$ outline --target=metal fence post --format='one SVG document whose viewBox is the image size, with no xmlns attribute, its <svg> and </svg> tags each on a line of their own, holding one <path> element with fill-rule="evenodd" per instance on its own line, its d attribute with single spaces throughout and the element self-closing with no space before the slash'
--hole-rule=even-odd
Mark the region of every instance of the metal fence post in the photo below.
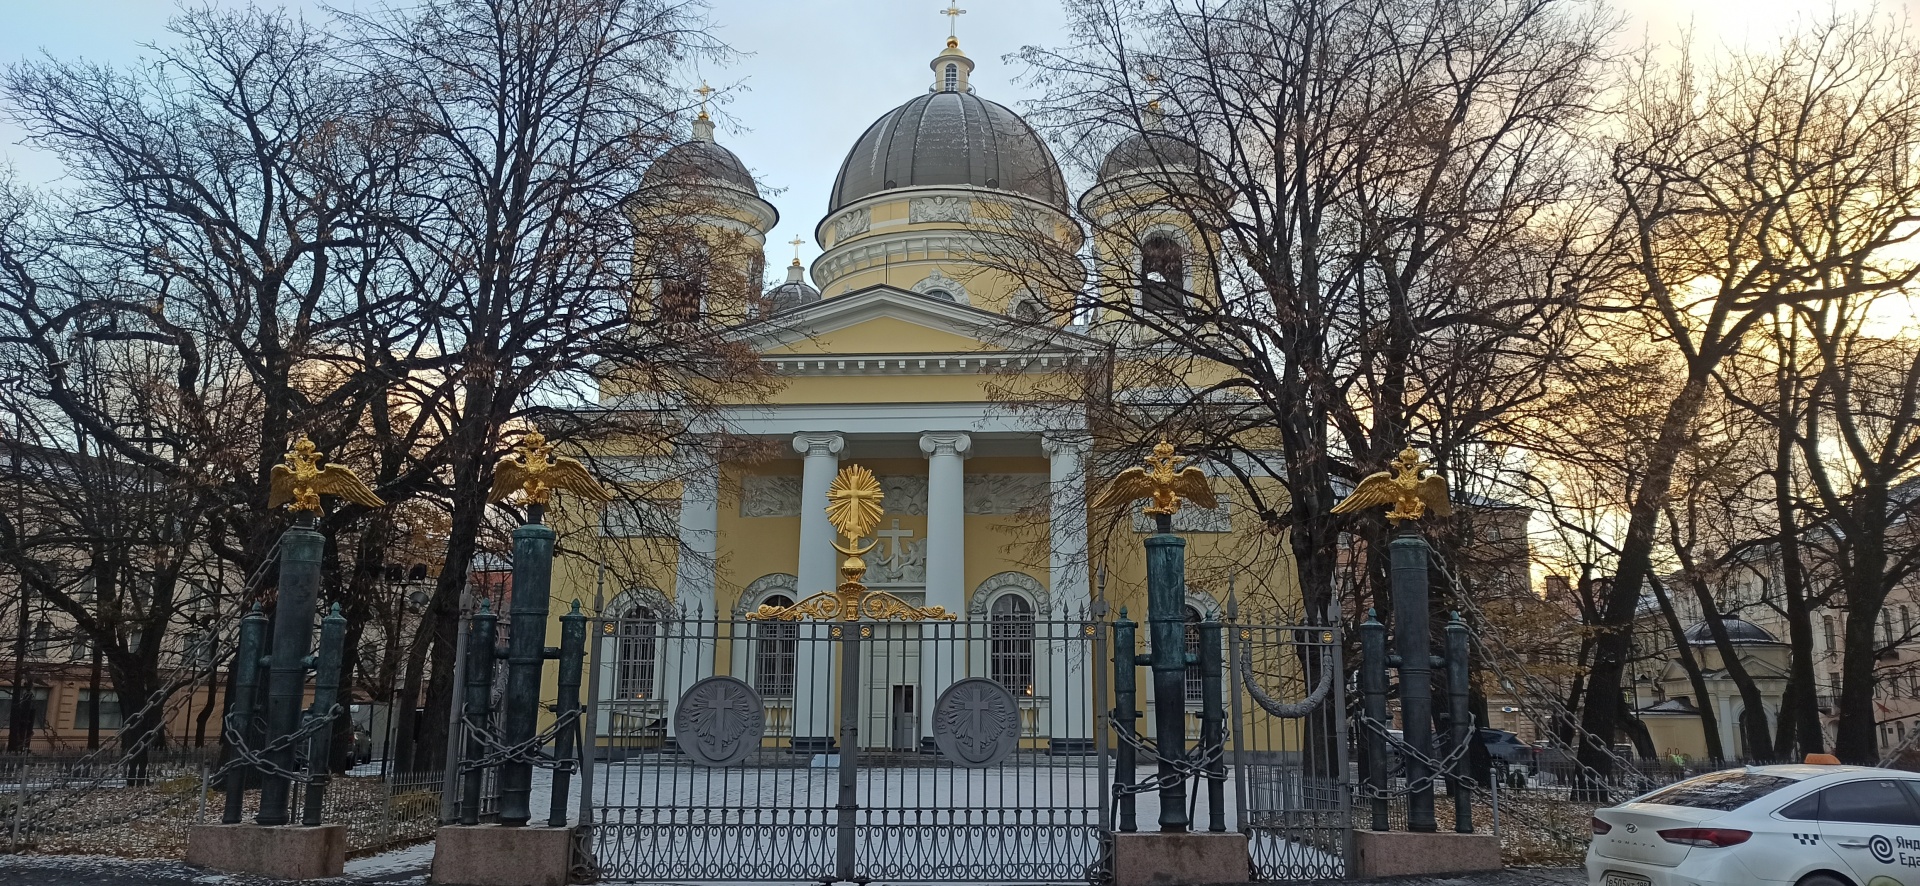
<svg viewBox="0 0 1920 886">
<path fill-rule="evenodd" d="M 561 640 L 558 674 L 558 693 L 556 716 L 563 719 L 570 715 L 578 718 L 581 712 L 580 689 L 585 648 L 587 618 L 582 614 L 579 602 L 575 599 L 568 614 L 561 617 Z M 560 729 L 555 739 L 554 758 L 557 764 L 553 771 L 548 826 L 557 828 L 566 827 L 567 803 L 571 774 L 565 767 L 567 762 L 576 752 L 575 741 L 577 731 L 570 727 Z"/>
<path fill-rule="evenodd" d="M 1224 715 L 1222 700 L 1222 624 L 1210 614 L 1198 627 L 1199 643 L 1199 664 L 1202 674 L 1202 728 L 1200 742 L 1202 753 L 1213 757 L 1204 763 L 1207 782 L 1208 832 L 1223 832 L 1227 830 L 1225 822 Z"/>
<path fill-rule="evenodd" d="M 855 881 L 857 842 L 859 741 L 858 736 L 860 660 L 860 625 L 857 612 L 847 612 L 848 620 L 834 626 L 832 633 L 840 635 L 842 664 L 839 742 L 839 785 L 837 809 L 836 877 L 843 882 Z"/>
<path fill-rule="evenodd" d="M 1113 651 L 1114 679 L 1114 708 L 1113 715 L 1120 738 L 1116 751 L 1113 790 L 1125 791 L 1133 785 L 1135 773 L 1137 731 L 1134 724 L 1137 715 L 1136 688 L 1137 671 L 1135 631 L 1137 626 L 1128 617 L 1127 609 L 1122 607 L 1114 627 Z M 1136 799 L 1132 792 L 1122 792 L 1118 796 L 1119 830 L 1123 832 L 1137 832 Z"/>
<path fill-rule="evenodd" d="M 27 782 L 28 774 L 27 760 L 23 756 L 18 763 L 17 776 L 17 789 L 11 833 L 11 852 L 20 853 L 22 845 L 22 827 L 30 807 Z"/>
<path fill-rule="evenodd" d="M 253 733 L 252 722 L 254 718 L 256 694 L 262 668 L 260 649 L 267 627 L 267 619 L 257 602 L 241 621 L 235 661 L 235 678 L 228 711 L 223 719 L 224 731 L 228 732 L 237 740 L 247 740 Z M 250 776 L 257 770 L 249 764 L 230 769 L 223 778 L 225 789 L 222 824 L 238 824 L 242 821 L 244 799 Z"/>
<path fill-rule="evenodd" d="M 470 632 L 466 673 L 466 697 L 462 717 L 464 730 L 469 732 L 464 757 L 472 763 L 485 756 L 485 746 L 476 731 L 490 720 L 497 626 L 497 616 L 492 613 L 489 601 L 482 599 L 479 612 L 470 618 Z M 476 767 L 466 772 L 463 779 L 459 823 L 465 825 L 476 825 L 480 823 L 481 796 L 486 769 Z"/>
<path fill-rule="evenodd" d="M 391 777 L 382 779 L 382 798 L 380 824 L 377 833 L 378 839 L 375 845 L 384 847 L 394 842 L 393 825 L 394 792 Z"/>
<path fill-rule="evenodd" d="M 1365 735 L 1367 754 L 1366 780 L 1369 786 L 1372 831 L 1381 832 L 1390 830 L 1388 804 L 1386 796 L 1387 776 L 1387 741 L 1382 732 L 1386 727 L 1387 664 L 1385 626 L 1377 620 L 1377 614 L 1370 608 L 1366 621 L 1359 626 L 1362 655 L 1360 674 L 1363 715 L 1368 723 Z"/>
<path fill-rule="evenodd" d="M 324 802 L 330 780 L 332 735 L 336 719 L 332 714 L 339 694 L 341 666 L 347 621 L 336 602 L 322 622 L 319 645 L 316 659 L 315 694 L 309 722 L 326 722 L 326 728 L 318 729 L 309 739 L 308 770 L 312 781 L 305 791 L 302 825 L 317 826 L 321 823 Z"/>
<path fill-rule="evenodd" d="M 452 686 L 455 697 L 450 700 L 448 733 L 442 770 L 440 824 L 453 824 L 458 818 L 457 788 L 461 745 L 464 700 L 457 694 L 465 689 L 469 639 L 468 592 L 463 589 L 456 621 L 456 645 Z M 391 742 L 387 754 L 392 755 Z M 407 699 L 408 704 L 414 703 L 415 699 Z"/>
<path fill-rule="evenodd" d="M 1458 612 L 1454 612 L 1445 629 L 1446 641 L 1448 688 L 1453 761 L 1449 767 L 1455 810 L 1455 832 L 1467 834 L 1473 833 L 1469 767 L 1470 753 L 1469 741 L 1472 735 L 1469 710 L 1468 631 Z"/>
</svg>

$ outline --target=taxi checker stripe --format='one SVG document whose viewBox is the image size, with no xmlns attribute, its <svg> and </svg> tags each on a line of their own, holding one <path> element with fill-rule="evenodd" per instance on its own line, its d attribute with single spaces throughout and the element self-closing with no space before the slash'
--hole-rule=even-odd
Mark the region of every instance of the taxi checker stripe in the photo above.
<svg viewBox="0 0 1920 886">
<path fill-rule="evenodd" d="M 1820 835 L 1816 833 L 1795 833 L 1791 835 L 1800 843 L 1804 845 L 1817 845 L 1820 840 Z"/>
</svg>

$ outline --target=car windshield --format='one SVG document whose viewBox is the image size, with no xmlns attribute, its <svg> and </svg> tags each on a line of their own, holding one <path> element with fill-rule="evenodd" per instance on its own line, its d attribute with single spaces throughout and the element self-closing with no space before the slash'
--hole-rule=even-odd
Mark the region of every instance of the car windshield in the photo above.
<svg viewBox="0 0 1920 886">
<path fill-rule="evenodd" d="M 1636 802 L 1723 811 L 1732 811 L 1794 783 L 1795 779 L 1756 773 L 1743 769 L 1732 769 L 1704 775 L 1658 790 L 1641 798 Z"/>
</svg>

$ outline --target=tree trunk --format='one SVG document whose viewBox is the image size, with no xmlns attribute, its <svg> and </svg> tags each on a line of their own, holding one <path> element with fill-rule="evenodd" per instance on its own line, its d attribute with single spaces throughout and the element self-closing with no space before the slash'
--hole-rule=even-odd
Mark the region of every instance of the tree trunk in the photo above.
<svg viewBox="0 0 1920 886">
<path fill-rule="evenodd" d="M 1628 529 L 1619 554 L 1619 566 L 1600 612 L 1602 629 L 1596 642 L 1594 660 L 1590 670 L 1581 726 L 1586 735 L 1580 743 L 1578 757 L 1583 765 L 1603 775 L 1613 772 L 1613 757 L 1603 742 L 1622 718 L 1620 699 L 1621 677 L 1631 651 L 1632 631 L 1640 595 L 1652 573 L 1652 555 L 1659 519 L 1669 496 L 1674 469 L 1689 437 L 1706 392 L 1708 378 L 1705 372 L 1695 370 L 1669 408 L 1630 507 Z"/>
<path fill-rule="evenodd" d="M 1707 699 L 1707 690 L 1703 675 L 1691 648 L 1684 640 L 1684 628 L 1679 621 L 1670 599 L 1660 582 L 1653 582 L 1652 587 L 1663 616 L 1674 639 L 1678 658 L 1689 679 L 1699 717 L 1709 759 L 1717 764 L 1726 759 L 1725 749 L 1721 741 L 1716 715 Z"/>
</svg>

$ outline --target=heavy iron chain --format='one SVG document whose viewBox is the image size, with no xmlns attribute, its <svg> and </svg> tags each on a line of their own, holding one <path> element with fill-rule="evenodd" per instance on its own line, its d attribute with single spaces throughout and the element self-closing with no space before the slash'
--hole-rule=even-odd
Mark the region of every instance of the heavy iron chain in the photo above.
<svg viewBox="0 0 1920 886">
<path fill-rule="evenodd" d="M 306 784 L 326 781 L 329 775 L 325 772 L 291 771 L 272 762 L 266 757 L 291 748 L 297 750 L 297 745 L 332 727 L 344 709 L 337 703 L 323 715 L 309 714 L 303 724 L 294 731 L 270 741 L 256 752 L 247 746 L 244 734 L 228 722 L 223 731 L 235 757 L 210 774 L 209 781 L 241 766 L 251 766 L 263 776 L 279 778 L 295 783 Z"/>
<path fill-rule="evenodd" d="M 1468 751 L 1472 741 L 1457 743 L 1446 756 L 1437 759 L 1414 749 L 1402 739 L 1393 735 L 1387 724 L 1368 716 L 1362 715 L 1357 718 L 1364 728 L 1381 737 L 1401 755 L 1403 760 L 1410 759 L 1428 765 L 1428 774 L 1418 779 L 1410 779 L 1401 787 L 1381 790 L 1362 780 L 1356 788 L 1356 794 L 1363 798 L 1396 798 L 1428 790 L 1443 778 L 1449 777 Z M 1480 787 L 1471 777 L 1459 776 L 1455 782 L 1477 791 Z"/>
<path fill-rule="evenodd" d="M 508 745 L 498 740 L 483 722 L 468 716 L 462 720 L 467 736 L 479 742 L 487 752 L 481 757 L 460 762 L 459 771 L 463 774 L 508 763 L 527 763 L 536 767 L 567 773 L 577 772 L 578 759 L 559 759 L 542 749 L 554 740 L 562 730 L 572 727 L 580 718 L 579 708 L 559 715 L 548 728 L 517 744 Z"/>
<path fill-rule="evenodd" d="M 1508 648 L 1496 633 L 1480 630 L 1487 622 L 1481 609 L 1468 593 L 1447 561 L 1436 554 L 1431 560 L 1451 586 L 1456 602 L 1473 616 L 1469 629 L 1469 636 L 1483 661 L 1491 667 L 1505 686 L 1524 687 L 1531 701 L 1540 702 L 1560 722 L 1570 724 L 1580 732 L 1579 740 L 1596 748 L 1612 762 L 1617 772 L 1624 773 L 1632 787 L 1627 796 L 1655 787 L 1656 783 L 1642 774 L 1630 761 L 1613 752 L 1609 744 L 1578 726 L 1578 721 L 1553 693 L 1546 690 L 1535 676 L 1524 668 L 1518 655 Z M 1578 749 L 1560 741 L 1552 723 L 1543 723 L 1530 704 L 1522 707 L 1522 711 L 1540 734 L 1549 737 L 1569 755 L 1589 785 L 1603 786 L 1609 799 L 1617 795 L 1616 779 L 1605 776 L 1579 759 Z M 1501 665 L 1502 655 L 1519 672 L 1520 681 L 1516 684 L 1507 668 Z"/>
<path fill-rule="evenodd" d="M 1157 765 L 1165 763 L 1172 771 L 1164 774 L 1157 772 L 1145 780 L 1126 785 L 1112 785 L 1113 798 L 1156 792 L 1188 781 L 1195 782 L 1212 777 L 1211 768 L 1224 760 L 1226 729 L 1222 730 L 1221 740 L 1195 749 L 1198 753 L 1198 758 L 1183 752 L 1179 757 L 1168 758 L 1162 757 L 1157 747 L 1157 742 L 1145 738 L 1133 730 L 1121 727 L 1117 720 L 1110 712 L 1107 716 L 1114 733 L 1145 757 L 1139 761 Z"/>
</svg>

